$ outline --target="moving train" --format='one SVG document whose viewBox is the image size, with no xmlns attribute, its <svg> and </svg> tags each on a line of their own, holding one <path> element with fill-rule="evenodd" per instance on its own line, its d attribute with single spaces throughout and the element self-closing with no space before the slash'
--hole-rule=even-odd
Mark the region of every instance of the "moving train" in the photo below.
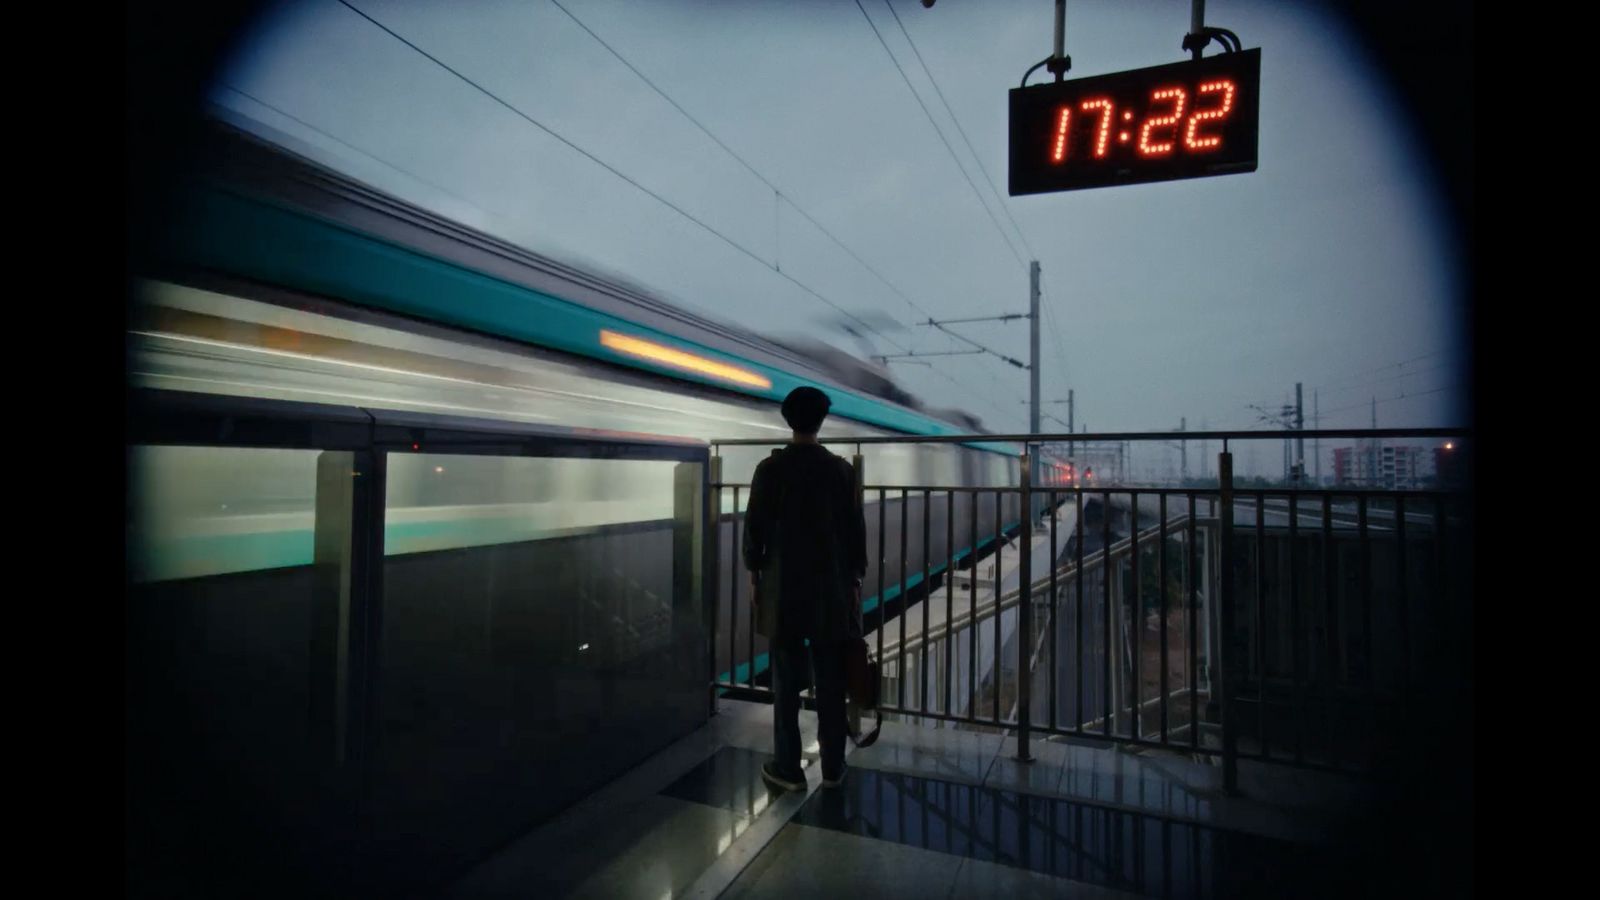
<svg viewBox="0 0 1600 900">
<path fill-rule="evenodd" d="M 140 279 L 129 325 L 129 382 L 138 388 L 286 399 L 703 439 L 769 437 L 780 444 L 787 435 L 776 405 L 795 385 L 819 384 L 835 401 L 823 440 L 872 435 L 966 433 L 978 422 L 967 413 L 929 411 L 875 367 L 812 342 L 771 340 L 695 315 L 643 293 L 445 220 L 217 121 L 194 186 L 184 193 L 161 270 Z M 183 578 L 309 563 L 315 460 L 305 452 L 257 450 L 242 471 L 240 451 L 137 446 L 130 451 L 135 580 Z M 387 552 L 391 554 L 533 539 L 543 534 L 670 517 L 670 493 L 660 490 L 659 474 L 639 469 L 621 476 L 585 460 L 437 460 L 421 453 L 391 463 Z M 921 446 L 867 445 L 863 450 L 870 484 L 999 485 L 1017 483 L 1017 448 L 1003 444 Z M 733 446 L 722 451 L 724 481 L 745 483 L 764 449 Z"/>
<path fill-rule="evenodd" d="M 222 121 L 212 121 L 193 177 L 180 193 L 155 262 L 136 274 L 128 322 L 128 382 L 133 389 L 272 399 L 704 440 L 770 437 L 775 447 L 788 439 L 778 404 L 800 384 L 820 385 L 834 401 L 821 438 L 844 456 L 856 451 L 851 436 L 979 434 L 977 417 L 958 410 L 933 410 L 897 386 L 885 370 L 809 339 L 770 339 L 696 315 L 615 279 L 586 272 L 429 213 Z M 587 535 L 620 552 L 671 525 L 674 498 L 671 462 L 619 464 L 612 460 L 445 455 L 419 451 L 388 454 L 383 553 L 390 560 L 462 551 L 489 560 L 494 552 L 537 553 Z M 135 445 L 129 447 L 129 580 L 167 594 L 223 577 L 248 594 L 264 576 L 305 572 L 313 561 L 319 453 L 312 450 Z M 879 490 L 874 486 L 1007 487 L 1019 483 L 1019 446 L 976 439 L 963 444 L 862 444 L 870 557 L 862 610 L 882 623 L 954 566 L 970 566 L 1021 524 L 1017 495 Z M 727 628 L 739 630 L 735 539 L 751 473 L 770 446 L 721 446 L 716 594 L 716 672 L 752 681 L 767 667 L 764 640 L 729 646 Z M 651 576 L 624 562 L 606 576 L 652 600 L 634 612 L 604 615 L 626 643 L 670 618 L 670 589 L 644 585 Z"/>
</svg>

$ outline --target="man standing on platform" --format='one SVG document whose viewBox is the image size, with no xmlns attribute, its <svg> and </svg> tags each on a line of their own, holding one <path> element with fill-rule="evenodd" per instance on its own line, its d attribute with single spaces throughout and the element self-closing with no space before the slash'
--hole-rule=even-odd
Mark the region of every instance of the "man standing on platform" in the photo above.
<svg viewBox="0 0 1600 900">
<path fill-rule="evenodd" d="M 831 404 L 827 395 L 814 387 L 798 387 L 787 396 L 780 411 L 793 432 L 792 442 L 761 462 L 754 473 L 744 529 L 743 556 L 750 574 L 757 632 L 768 638 L 773 671 L 775 758 L 763 764 L 763 778 L 784 790 L 804 790 L 799 723 L 800 697 L 808 656 L 813 671 L 824 787 L 837 786 L 843 777 L 846 731 L 844 642 L 861 636 L 860 590 L 866 567 L 865 523 L 851 464 L 820 446 L 817 435 Z"/>
</svg>

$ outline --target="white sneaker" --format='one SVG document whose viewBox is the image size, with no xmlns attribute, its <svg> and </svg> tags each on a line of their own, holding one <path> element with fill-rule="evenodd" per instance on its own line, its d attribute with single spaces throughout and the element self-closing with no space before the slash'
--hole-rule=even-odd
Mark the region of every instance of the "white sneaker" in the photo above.
<svg viewBox="0 0 1600 900">
<path fill-rule="evenodd" d="M 780 774 L 771 760 L 763 763 L 761 771 L 762 777 L 771 785 L 785 791 L 799 791 L 805 789 L 804 775 L 798 782 Z"/>
</svg>

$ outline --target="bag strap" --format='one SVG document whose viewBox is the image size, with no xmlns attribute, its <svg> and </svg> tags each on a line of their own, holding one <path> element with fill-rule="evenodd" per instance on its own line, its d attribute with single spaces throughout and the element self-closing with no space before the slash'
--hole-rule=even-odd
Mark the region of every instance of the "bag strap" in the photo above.
<svg viewBox="0 0 1600 900">
<path fill-rule="evenodd" d="M 883 722 L 882 713 L 882 698 L 878 695 L 881 688 L 881 671 L 879 663 L 871 662 L 864 637 L 856 637 L 851 640 L 852 653 L 860 653 L 859 658 L 867 659 L 866 665 L 867 673 L 872 685 L 869 689 L 875 715 L 875 723 L 871 731 L 862 736 L 858 736 L 850 731 L 847 721 L 846 732 L 857 748 L 865 748 L 875 743 L 879 736 Z"/>
<path fill-rule="evenodd" d="M 847 734 L 854 745 L 858 748 L 868 747 L 875 743 L 879 736 L 883 720 L 882 720 L 881 704 L 876 710 L 876 721 L 871 731 L 859 738 L 846 728 Z"/>
</svg>

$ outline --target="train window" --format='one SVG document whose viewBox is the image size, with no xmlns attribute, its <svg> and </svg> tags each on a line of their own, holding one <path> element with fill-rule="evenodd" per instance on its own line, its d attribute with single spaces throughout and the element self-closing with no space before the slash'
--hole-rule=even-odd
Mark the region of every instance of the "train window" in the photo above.
<svg viewBox="0 0 1600 900">
<path fill-rule="evenodd" d="M 570 459 L 407 453 L 389 456 L 385 520 L 385 554 L 390 555 L 533 541 L 579 534 L 595 534 L 638 523 L 652 523 L 671 519 L 673 512 L 673 463 L 669 461 Z"/>
<path fill-rule="evenodd" d="M 908 445 L 892 445 L 886 449 L 883 470 L 883 483 L 898 485 L 914 485 L 917 480 L 915 460 L 916 447 Z"/>
<path fill-rule="evenodd" d="M 722 483 L 728 486 L 719 491 L 717 502 L 722 515 L 732 514 L 736 512 L 734 505 L 734 485 L 738 486 L 738 511 L 742 511 L 748 504 L 749 486 L 752 482 L 756 466 L 779 446 L 755 446 L 737 445 L 720 448 L 721 470 Z M 834 447 L 835 453 L 841 448 Z"/>
<path fill-rule="evenodd" d="M 939 473 L 937 485 L 955 485 L 960 483 L 960 451 L 958 447 L 951 445 L 941 445 L 936 448 L 936 455 L 939 461 L 938 469 Z"/>
<path fill-rule="evenodd" d="M 128 575 L 134 582 L 159 581 L 307 565 L 313 558 L 314 512 L 319 451 L 309 450 L 160 446 L 134 446 L 129 450 Z"/>
<path fill-rule="evenodd" d="M 999 454 L 991 454 L 989 462 L 989 484 L 996 486 L 1003 486 L 1013 483 L 1012 474 L 1012 460 Z"/>
<path fill-rule="evenodd" d="M 722 479 L 724 483 L 748 486 L 752 481 L 755 468 L 762 460 L 769 456 L 778 445 L 768 446 L 752 446 L 738 445 L 721 448 L 719 455 L 722 460 Z"/>
<path fill-rule="evenodd" d="M 865 479 L 865 483 L 870 489 L 870 486 L 883 483 L 883 471 L 884 445 L 873 445 L 863 445 L 862 451 Z M 868 502 L 875 502 L 875 496 L 868 496 Z"/>
</svg>

